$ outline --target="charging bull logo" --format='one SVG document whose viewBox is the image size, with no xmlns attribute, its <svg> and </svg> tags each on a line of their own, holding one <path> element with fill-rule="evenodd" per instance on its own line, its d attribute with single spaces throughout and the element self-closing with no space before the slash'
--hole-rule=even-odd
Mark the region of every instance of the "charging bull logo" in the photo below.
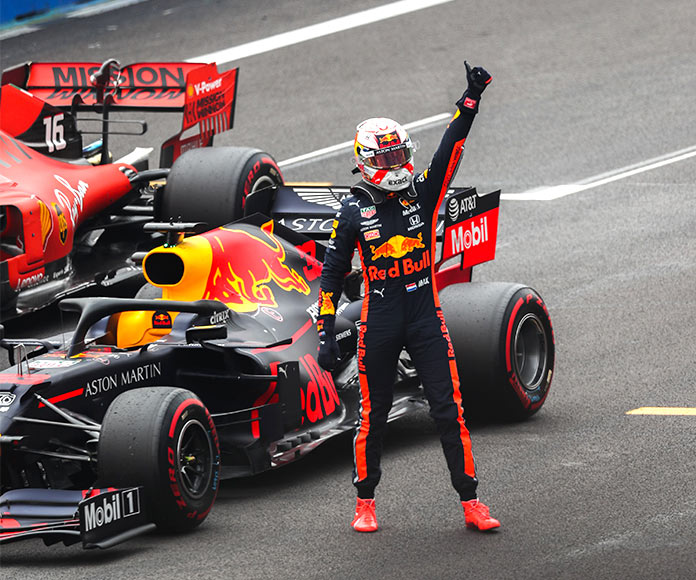
<svg viewBox="0 0 696 580">
<path fill-rule="evenodd" d="M 333 292 L 326 292 L 322 290 L 320 293 L 320 315 L 335 315 L 335 308 L 332 300 Z"/>
<path fill-rule="evenodd" d="M 392 132 L 385 134 L 376 136 L 377 140 L 379 144 L 380 148 L 386 147 L 392 144 L 398 144 L 400 140 L 396 132 Z"/>
<path fill-rule="evenodd" d="M 419 233 L 417 238 L 406 237 L 401 235 L 392 236 L 390 239 L 377 247 L 370 245 L 373 261 L 379 258 L 400 258 L 418 248 L 424 248 L 425 246 L 422 241 L 422 233 Z"/>
<path fill-rule="evenodd" d="M 309 294 L 310 288 L 303 277 L 284 263 L 286 256 L 284 248 L 273 235 L 273 221 L 268 221 L 261 228 L 267 239 L 263 239 L 243 230 L 221 228 L 215 231 L 209 241 L 214 249 L 211 271 L 207 282 L 204 298 L 221 300 L 234 310 L 241 312 L 255 311 L 259 306 L 278 306 L 273 290 L 269 284 L 272 280 L 283 291 L 295 291 L 305 295 Z"/>
</svg>

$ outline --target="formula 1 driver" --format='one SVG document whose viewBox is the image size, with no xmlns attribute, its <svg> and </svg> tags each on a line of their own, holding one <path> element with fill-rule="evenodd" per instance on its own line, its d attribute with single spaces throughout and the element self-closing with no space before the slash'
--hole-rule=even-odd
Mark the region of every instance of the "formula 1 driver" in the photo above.
<svg viewBox="0 0 696 580">
<path fill-rule="evenodd" d="M 468 86 L 428 168 L 414 180 L 413 151 L 412 143 L 403 127 L 391 119 L 371 118 L 358 125 L 354 143 L 355 158 L 363 180 L 352 187 L 336 218 L 326 254 L 322 273 L 317 327 L 320 339 L 318 362 L 325 369 L 334 370 L 340 353 L 334 334 L 335 314 L 346 273 L 350 271 L 354 250 L 357 245 L 363 272 L 365 291 L 358 341 L 358 365 L 361 399 L 360 421 L 354 439 L 354 463 L 353 480 L 358 496 L 352 527 L 358 532 L 377 531 L 374 496 L 381 474 L 380 463 L 383 435 L 392 401 L 394 380 L 400 351 L 406 347 L 420 378 L 439 432 L 452 483 L 462 502 L 467 526 L 481 530 L 489 530 L 501 526 L 476 495 L 477 481 L 469 433 L 464 422 L 459 379 L 453 350 L 434 283 L 433 263 L 437 211 L 458 165 L 464 143 L 478 110 L 481 94 L 492 79 L 482 67 L 472 68 L 466 63 Z"/>
</svg>

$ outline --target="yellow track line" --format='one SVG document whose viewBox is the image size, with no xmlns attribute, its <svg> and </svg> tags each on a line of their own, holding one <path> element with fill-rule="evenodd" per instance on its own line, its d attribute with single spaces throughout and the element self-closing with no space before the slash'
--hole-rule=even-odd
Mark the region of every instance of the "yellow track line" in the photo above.
<svg viewBox="0 0 696 580">
<path fill-rule="evenodd" d="M 696 415 L 696 408 L 690 407 L 642 407 L 628 411 L 626 414 L 631 415 Z"/>
</svg>

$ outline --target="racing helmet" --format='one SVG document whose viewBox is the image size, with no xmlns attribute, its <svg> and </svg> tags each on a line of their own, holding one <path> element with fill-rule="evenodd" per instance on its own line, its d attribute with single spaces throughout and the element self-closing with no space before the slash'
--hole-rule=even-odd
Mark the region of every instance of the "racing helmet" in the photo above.
<svg viewBox="0 0 696 580">
<path fill-rule="evenodd" d="M 413 146 L 407 132 L 400 124 L 389 118 L 371 118 L 364 121 L 357 126 L 354 144 L 356 163 L 364 181 L 385 191 L 398 191 L 409 187 L 413 180 L 414 175 L 413 156 Z"/>
</svg>

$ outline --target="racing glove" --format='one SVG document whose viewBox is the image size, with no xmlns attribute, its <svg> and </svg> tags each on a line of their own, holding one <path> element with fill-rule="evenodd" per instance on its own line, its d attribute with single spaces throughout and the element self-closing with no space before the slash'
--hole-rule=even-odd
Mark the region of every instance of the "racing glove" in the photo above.
<svg viewBox="0 0 696 580">
<path fill-rule="evenodd" d="M 330 372 L 336 368 L 340 355 L 340 350 L 335 337 L 335 316 L 331 315 L 327 315 L 319 318 L 317 322 L 317 328 L 320 340 L 317 359 L 320 366 L 324 369 Z"/>
<path fill-rule="evenodd" d="M 465 63 L 467 74 L 468 87 L 460 99 L 456 103 L 459 109 L 463 112 L 467 110 L 478 112 L 478 104 L 482 93 L 492 80 L 491 76 L 486 70 L 481 67 L 476 67 L 472 68 L 466 60 Z"/>
</svg>

